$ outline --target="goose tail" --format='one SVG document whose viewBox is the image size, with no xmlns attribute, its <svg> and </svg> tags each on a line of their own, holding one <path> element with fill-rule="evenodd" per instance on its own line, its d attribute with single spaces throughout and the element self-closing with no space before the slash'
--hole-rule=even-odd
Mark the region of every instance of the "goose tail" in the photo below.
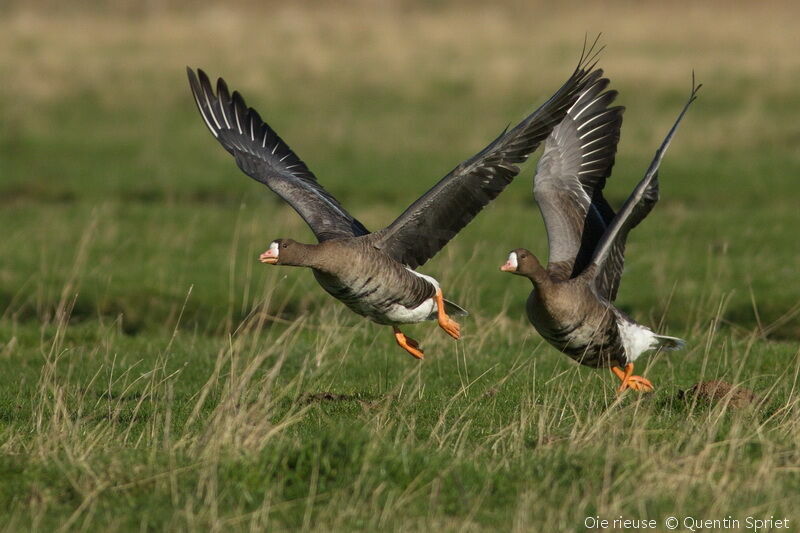
<svg viewBox="0 0 800 533">
<path fill-rule="evenodd" d="M 454 303 L 444 298 L 445 311 L 448 315 L 453 316 L 467 316 L 470 314 L 466 310 Z"/>
<path fill-rule="evenodd" d="M 656 342 L 655 348 L 672 351 L 681 349 L 685 346 L 686 342 L 685 340 L 676 337 L 661 335 L 654 335 Z"/>
</svg>

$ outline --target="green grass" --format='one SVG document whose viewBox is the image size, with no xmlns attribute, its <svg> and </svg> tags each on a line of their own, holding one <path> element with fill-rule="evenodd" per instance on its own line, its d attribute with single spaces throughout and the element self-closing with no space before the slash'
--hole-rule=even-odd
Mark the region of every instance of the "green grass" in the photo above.
<svg viewBox="0 0 800 533">
<path fill-rule="evenodd" d="M 453 530 L 584 531 L 584 518 L 786 517 L 799 524 L 796 496 L 800 486 L 798 251 L 800 152 L 796 150 L 800 67 L 789 38 L 798 9 L 778 3 L 769 12 L 740 5 L 734 13 L 713 4 L 692 10 L 687 19 L 656 4 L 632 13 L 623 5 L 557 8 L 547 26 L 512 2 L 504 13 L 473 4 L 461 10 L 445 3 L 433 9 L 316 5 L 315 9 L 249 6 L 201 13 L 190 20 L 180 11 L 120 15 L 16 10 L 0 23 L 0 251 L 0 526 L 5 530 L 262 530 Z M 440 177 L 546 98 L 570 72 L 584 31 L 602 30 L 608 46 L 601 61 L 627 108 L 619 157 L 606 192 L 615 206 L 625 200 L 688 94 L 691 68 L 705 85 L 661 167 L 662 199 L 650 217 L 631 234 L 618 305 L 639 320 L 689 341 L 685 351 L 653 355 L 639 369 L 657 385 L 654 395 L 616 397 L 611 373 L 579 367 L 544 343 L 523 317 L 528 283 L 496 271 L 508 250 L 522 245 L 546 257 L 546 235 L 529 191 L 534 164 L 527 164 L 517 181 L 422 271 L 440 279 L 447 296 L 472 311 L 455 343 L 430 323 L 406 328 L 427 350 L 425 362 L 414 361 L 395 345 L 388 329 L 362 320 L 322 293 L 308 271 L 260 266 L 254 258 L 274 237 L 313 238 L 296 214 L 240 171 L 206 131 L 191 102 L 182 67 L 200 65 L 242 91 L 342 202 L 371 229 L 381 228 Z M 681 391 L 712 378 L 754 389 L 761 400 L 747 409 L 681 398 Z"/>
</svg>

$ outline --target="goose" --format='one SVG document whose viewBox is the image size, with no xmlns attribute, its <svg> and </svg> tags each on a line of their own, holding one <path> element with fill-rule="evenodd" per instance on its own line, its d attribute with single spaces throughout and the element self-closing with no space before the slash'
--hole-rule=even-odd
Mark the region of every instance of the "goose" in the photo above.
<svg viewBox="0 0 800 533">
<path fill-rule="evenodd" d="M 678 126 L 701 86 L 695 84 L 693 77 L 691 94 L 653 159 L 643 178 L 616 214 L 601 192 L 613 166 L 622 120 L 623 106 L 610 107 L 617 95 L 616 91 L 607 89 L 608 79 L 598 79 L 586 89 L 546 140 L 543 154 L 537 165 L 533 190 L 545 223 L 549 246 L 549 256 L 546 269 L 534 254 L 523 248 L 512 250 L 499 270 L 528 278 L 534 286 L 525 306 L 528 319 L 541 336 L 557 349 L 581 364 L 596 368 L 609 367 L 620 380 L 618 394 L 628 389 L 644 392 L 655 390 L 649 379 L 633 374 L 634 362 L 645 352 L 656 349 L 676 350 L 686 345 L 684 340 L 655 333 L 614 306 L 622 272 L 626 239 L 629 232 L 647 216 L 659 198 L 658 168 Z"/>
<path fill-rule="evenodd" d="M 371 233 L 326 191 L 306 165 L 252 107 L 248 108 L 239 92 L 230 93 L 224 80 L 219 78 L 214 92 L 209 77 L 200 69 L 196 72 L 187 67 L 190 88 L 200 114 L 211 133 L 231 155 L 244 173 L 266 186 L 292 206 L 312 230 L 318 242 L 314 244 L 302 243 L 286 237 L 273 240 L 258 259 L 264 264 L 308 267 L 324 290 L 356 313 L 379 324 L 392 326 L 396 343 L 415 358 L 422 359 L 424 352 L 417 341 L 405 335 L 398 326 L 433 320 L 453 339 L 460 339 L 460 325 L 450 316 L 464 316 L 468 313 L 456 304 L 445 299 L 437 279 L 415 271 L 440 250 L 514 179 L 519 167 L 559 123 L 587 85 L 601 78 L 603 70 L 595 69 L 598 53 L 592 47 L 584 50 L 573 73 L 551 98 L 511 130 L 507 129 L 480 152 L 457 166 L 384 229 Z"/>
</svg>

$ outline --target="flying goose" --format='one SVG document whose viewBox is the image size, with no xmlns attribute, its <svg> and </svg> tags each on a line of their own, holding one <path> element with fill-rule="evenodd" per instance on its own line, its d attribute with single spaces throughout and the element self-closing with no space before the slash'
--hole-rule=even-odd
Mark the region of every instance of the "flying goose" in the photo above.
<svg viewBox="0 0 800 533">
<path fill-rule="evenodd" d="M 570 108 L 565 119 L 555 128 L 548 138 L 534 178 L 534 197 L 540 208 L 546 226 L 550 252 L 546 269 L 529 250 L 521 248 L 511 251 L 501 270 L 529 278 L 533 285 L 526 307 L 527 316 L 534 327 L 550 344 L 581 364 L 597 368 L 608 366 L 621 382 L 618 392 L 626 390 L 653 391 L 653 384 L 644 377 L 633 375 L 634 361 L 644 352 L 654 349 L 679 349 L 686 343 L 682 339 L 656 334 L 649 328 L 638 323 L 614 306 L 622 272 L 626 237 L 649 213 L 659 198 L 658 168 L 680 122 L 700 87 L 693 82 L 691 95 L 657 152 L 645 175 L 616 215 L 603 196 L 602 190 L 613 166 L 622 120 L 623 106 L 609 107 L 618 93 L 607 89 L 608 79 L 596 79 Z"/>
<path fill-rule="evenodd" d="M 355 312 L 379 324 L 392 326 L 396 343 L 413 356 L 421 359 L 424 354 L 417 341 L 403 334 L 397 326 L 436 319 L 440 327 L 454 339 L 460 338 L 460 326 L 448 315 L 461 316 L 468 314 L 461 307 L 444 299 L 438 280 L 414 270 L 431 258 L 512 181 L 519 171 L 517 165 L 525 161 L 561 120 L 587 85 L 601 79 L 602 71 L 595 68 L 597 55 L 592 48 L 583 53 L 576 69 L 560 89 L 538 109 L 513 128 L 504 132 L 479 153 L 457 166 L 384 229 L 371 233 L 325 190 L 307 166 L 244 100 L 238 92 L 230 93 L 225 82 L 218 78 L 215 94 L 208 76 L 202 71 L 187 68 L 191 91 L 204 122 L 214 136 L 233 157 L 243 172 L 268 187 L 292 206 L 310 227 L 319 244 L 303 244 L 290 239 L 275 239 L 260 256 L 260 261 L 267 264 L 310 267 L 322 288 Z"/>
</svg>

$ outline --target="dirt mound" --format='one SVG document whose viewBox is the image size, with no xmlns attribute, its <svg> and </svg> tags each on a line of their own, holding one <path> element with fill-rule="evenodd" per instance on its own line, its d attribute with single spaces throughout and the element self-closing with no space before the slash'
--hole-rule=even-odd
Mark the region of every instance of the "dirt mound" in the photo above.
<svg viewBox="0 0 800 533">
<path fill-rule="evenodd" d="M 713 403 L 725 401 L 729 398 L 729 403 L 732 407 L 741 408 L 749 406 L 757 402 L 760 399 L 756 393 L 748 389 L 719 380 L 711 380 L 697 383 L 689 389 L 680 392 L 681 399 L 691 399 L 696 397 L 697 399 Z"/>
<path fill-rule="evenodd" d="M 309 404 L 317 402 L 330 402 L 353 401 L 362 401 L 359 397 L 355 395 L 340 394 L 328 392 L 322 392 L 318 393 L 307 393 L 300 397 L 300 402 L 304 404 Z"/>
</svg>

